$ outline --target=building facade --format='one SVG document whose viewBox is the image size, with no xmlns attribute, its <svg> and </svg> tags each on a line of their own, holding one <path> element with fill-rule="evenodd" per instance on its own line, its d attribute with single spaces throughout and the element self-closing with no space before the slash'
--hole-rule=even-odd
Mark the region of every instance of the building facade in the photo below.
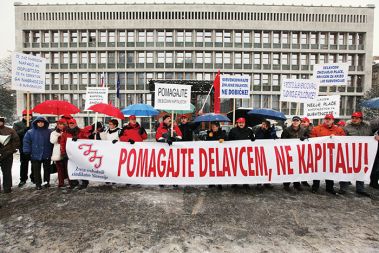
<svg viewBox="0 0 379 253">
<path fill-rule="evenodd" d="M 16 38 L 16 51 L 42 56 L 48 59 L 46 81 L 46 94 L 32 94 L 32 106 L 47 99 L 60 99 L 69 101 L 83 109 L 86 86 L 98 86 L 103 72 L 110 91 L 109 99 L 114 102 L 116 94 L 116 81 L 120 80 L 121 90 L 121 98 L 117 103 L 122 108 L 133 103 L 152 103 L 148 85 L 150 79 L 213 80 L 219 68 L 223 74 L 251 75 L 251 100 L 236 101 L 241 106 L 272 108 L 283 112 L 287 115 L 296 114 L 296 103 L 280 102 L 280 81 L 289 78 L 311 78 L 314 63 L 349 62 L 349 82 L 347 86 L 333 87 L 320 87 L 320 95 L 341 94 L 341 115 L 349 115 L 357 108 L 359 100 L 371 86 L 372 74 L 372 61 L 374 6 L 358 7 L 259 5 L 215 4 L 100 4 L 24 5 L 18 2 L 15 6 Z M 18 93 L 18 113 L 24 108 L 24 94 Z M 229 110 L 228 106 L 222 106 L 223 113 Z M 87 116 L 79 113 L 78 117 Z"/>
</svg>

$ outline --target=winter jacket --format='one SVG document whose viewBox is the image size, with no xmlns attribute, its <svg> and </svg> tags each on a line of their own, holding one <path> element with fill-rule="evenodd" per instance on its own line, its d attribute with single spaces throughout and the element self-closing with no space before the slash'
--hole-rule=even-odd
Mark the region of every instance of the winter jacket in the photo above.
<svg viewBox="0 0 379 253">
<path fill-rule="evenodd" d="M 20 145 L 20 141 L 18 136 L 15 130 L 11 128 L 7 127 L 3 125 L 4 126 L 0 126 L 0 134 L 1 136 L 5 136 L 10 135 L 10 140 L 7 145 L 0 144 L 0 161 L 3 159 L 12 155 L 16 152 L 16 149 L 18 149 Z"/>
<path fill-rule="evenodd" d="M 213 130 L 207 130 L 207 134 L 205 138 L 206 141 L 217 141 L 223 139 L 221 140 L 226 140 L 226 131 L 221 129 L 220 127 L 219 130 L 216 132 L 211 131 Z"/>
<path fill-rule="evenodd" d="M 250 128 L 245 126 L 244 128 L 236 127 L 232 128 L 229 133 L 228 138 L 228 140 L 249 140 L 253 138 L 254 137 L 254 133 L 253 132 Z"/>
<path fill-rule="evenodd" d="M 27 131 L 31 128 L 32 122 L 31 120 L 28 128 L 26 125 L 26 123 L 27 123 L 25 119 L 21 119 L 23 120 L 16 122 L 13 124 L 13 128 L 16 132 L 17 133 L 20 140 L 20 145 L 19 149 L 22 153 L 23 147 L 23 139 Z"/>
<path fill-rule="evenodd" d="M 258 139 L 277 139 L 276 131 L 274 127 L 270 127 L 269 129 L 264 129 L 260 127 L 256 130 L 255 134 L 255 138 Z"/>
<path fill-rule="evenodd" d="M 156 141 L 163 142 L 167 141 L 167 140 L 171 135 L 171 128 L 170 126 L 166 126 L 163 122 L 161 122 L 157 130 L 155 138 L 156 138 Z M 182 133 L 179 127 L 175 125 L 174 124 L 173 131 L 174 131 L 173 136 L 176 139 L 182 140 Z"/>
<path fill-rule="evenodd" d="M 346 126 L 343 128 L 347 136 L 368 136 L 372 135 L 372 132 L 370 124 L 367 122 L 363 121 L 359 124 L 352 124 L 351 120 L 346 123 Z"/>
<path fill-rule="evenodd" d="M 119 137 L 121 129 L 117 127 L 117 128 L 110 130 L 112 129 L 108 129 L 105 131 L 100 133 L 100 136 L 101 140 L 108 140 L 112 141 L 115 140 L 119 140 Z"/>
<path fill-rule="evenodd" d="M 335 125 L 333 125 L 330 127 L 329 127 L 325 124 L 321 124 L 323 125 L 319 125 L 313 128 L 310 134 L 310 137 L 316 137 L 329 136 L 333 134 L 337 136 L 344 136 L 346 135 L 343 129 Z"/>
<path fill-rule="evenodd" d="M 181 124 L 180 123 L 179 128 L 182 134 L 182 141 L 193 141 L 193 131 L 197 128 L 198 124 L 190 122 L 189 122 L 185 124 Z"/>
<path fill-rule="evenodd" d="M 56 131 L 51 132 L 50 137 L 50 144 L 51 142 L 54 146 L 53 145 L 53 150 L 51 158 L 52 161 L 58 161 L 62 160 L 60 145 L 60 141 L 63 131 L 58 132 L 58 130 L 54 130 Z"/>
<path fill-rule="evenodd" d="M 50 142 L 50 135 L 52 131 L 48 128 L 49 122 L 43 117 L 37 117 L 32 123 L 32 129 L 28 130 L 24 138 L 23 143 L 23 153 L 31 155 L 31 160 L 35 160 L 40 161 L 50 159 L 52 155 L 53 146 Z M 37 126 L 37 121 L 45 121 L 44 127 L 40 128 Z"/>
<path fill-rule="evenodd" d="M 284 129 L 281 135 L 281 138 L 284 139 L 297 139 L 308 136 L 306 134 L 306 129 L 299 126 L 298 129 L 294 129 L 291 124 L 291 126 L 288 127 Z"/>
<path fill-rule="evenodd" d="M 68 128 L 62 133 L 60 141 L 60 148 L 62 157 L 67 155 L 66 151 L 66 147 L 67 139 L 70 138 L 84 139 L 88 139 L 88 135 L 89 135 L 88 131 L 78 128 L 80 127 L 77 127 L 73 128 Z"/>
<path fill-rule="evenodd" d="M 137 123 L 133 125 L 129 123 L 129 124 L 123 127 L 120 133 L 120 138 L 119 136 L 120 141 L 124 142 L 128 142 L 131 139 L 136 142 L 143 142 L 143 140 L 147 139 L 147 134 L 144 128 L 140 126 L 138 122 Z"/>
</svg>

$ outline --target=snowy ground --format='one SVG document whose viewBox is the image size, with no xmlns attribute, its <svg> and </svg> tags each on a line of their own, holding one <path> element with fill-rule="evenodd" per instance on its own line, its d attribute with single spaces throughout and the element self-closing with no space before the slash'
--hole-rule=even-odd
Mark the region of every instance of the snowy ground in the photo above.
<svg viewBox="0 0 379 253">
<path fill-rule="evenodd" d="M 55 187 L 36 192 L 31 182 L 21 189 L 17 187 L 19 179 L 18 163 L 15 156 L 13 175 L 15 185 L 11 194 L 0 193 L 0 252 L 366 252 L 379 252 L 379 191 L 368 189 L 373 195 L 372 199 L 355 196 L 353 185 L 348 195 L 340 196 L 327 195 L 323 189 L 316 195 L 307 191 L 290 193 L 284 192 L 281 185 L 277 185 L 271 190 L 266 190 L 262 193 L 254 189 L 235 189 L 228 187 L 220 191 L 214 188 L 200 187 L 179 187 L 179 189 L 120 185 L 112 186 L 91 183 L 88 189 L 80 191 L 62 190 Z M 52 183 L 56 184 L 56 176 L 52 176 Z"/>
</svg>

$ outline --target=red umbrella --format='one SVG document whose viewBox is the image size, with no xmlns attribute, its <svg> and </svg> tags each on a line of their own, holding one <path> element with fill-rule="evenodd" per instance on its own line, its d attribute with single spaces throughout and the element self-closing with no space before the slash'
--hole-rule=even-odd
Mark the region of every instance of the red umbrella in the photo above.
<svg viewBox="0 0 379 253">
<path fill-rule="evenodd" d="M 122 112 L 117 108 L 110 104 L 102 103 L 98 103 L 100 104 L 96 104 L 89 107 L 88 110 L 92 110 L 92 111 L 100 113 L 113 117 L 121 119 L 125 119 L 125 118 Z"/>
<path fill-rule="evenodd" d="M 32 110 L 33 112 L 43 114 L 61 115 L 66 114 L 75 114 L 79 112 L 81 110 L 74 105 L 66 101 L 58 100 L 47 100 L 35 106 Z"/>
</svg>

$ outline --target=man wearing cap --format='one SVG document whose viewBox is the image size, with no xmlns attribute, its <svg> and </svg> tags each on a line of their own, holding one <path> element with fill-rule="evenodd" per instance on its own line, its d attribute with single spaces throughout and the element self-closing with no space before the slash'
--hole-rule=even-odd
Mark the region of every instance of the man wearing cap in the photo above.
<svg viewBox="0 0 379 253">
<path fill-rule="evenodd" d="M 31 128 L 32 122 L 31 117 L 32 119 L 32 113 L 33 112 L 29 111 L 29 120 L 28 119 L 27 111 L 23 109 L 22 114 L 22 120 L 18 121 L 13 124 L 13 128 L 16 132 L 17 133 L 20 140 L 20 145 L 19 149 L 20 155 L 19 160 L 20 158 L 20 182 L 17 186 L 21 187 L 25 185 L 28 178 L 29 163 L 30 161 L 29 156 L 26 156 L 23 152 L 23 139 L 27 131 Z M 33 177 L 33 173 L 31 170 L 30 178 L 32 182 L 34 182 Z M 27 125 L 28 120 L 29 122 L 29 126 L 27 126 Z"/>
<path fill-rule="evenodd" d="M 228 140 L 250 140 L 254 141 L 255 139 L 255 137 L 253 131 L 248 127 L 247 127 L 245 118 L 241 117 L 236 120 L 236 122 L 237 126 L 231 129 L 228 136 Z"/>
<path fill-rule="evenodd" d="M 147 134 L 145 130 L 136 120 L 136 116 L 134 115 L 130 115 L 129 118 L 129 123 L 125 126 L 122 129 L 120 133 L 120 141 L 124 142 L 128 142 L 132 144 L 136 142 L 143 142 L 143 140 L 147 139 Z"/>
<path fill-rule="evenodd" d="M 310 134 L 310 137 L 314 137 L 333 136 L 345 136 L 345 133 L 343 129 L 338 127 L 334 124 L 334 116 L 331 114 L 326 114 L 324 118 L 323 124 L 320 125 L 313 128 Z M 334 185 L 334 181 L 332 180 L 326 180 L 326 191 L 331 194 L 335 195 L 337 194 L 333 187 Z M 311 190 L 314 194 L 318 191 L 320 184 L 320 180 L 313 180 L 313 184 Z"/>
<path fill-rule="evenodd" d="M 41 165 L 43 165 L 43 181 L 47 183 L 43 187 L 50 187 L 50 168 L 53 146 L 50 142 L 50 136 L 52 131 L 48 128 L 49 122 L 43 117 L 37 117 L 32 124 L 32 129 L 28 130 L 24 138 L 23 143 L 23 152 L 30 157 L 32 165 L 33 175 L 37 190 L 41 190 L 42 188 L 41 169 Z"/>
<path fill-rule="evenodd" d="M 309 118 L 305 117 L 303 117 L 301 121 L 301 127 L 305 129 L 305 133 L 304 135 L 305 137 L 309 137 L 310 135 L 311 130 L 312 132 L 313 127 L 312 123 L 311 123 Z"/>
<path fill-rule="evenodd" d="M 174 140 L 182 140 L 182 133 L 179 127 L 174 123 L 173 129 L 173 133 L 171 135 L 171 128 L 172 120 L 170 115 L 167 114 L 163 116 L 162 121 L 159 126 L 156 133 L 156 141 L 161 142 L 167 142 L 170 146 Z"/>
<path fill-rule="evenodd" d="M 351 117 L 351 120 L 347 122 L 344 128 L 343 128 L 347 136 L 368 136 L 372 135 L 371 127 L 369 123 L 364 121 L 363 120 L 363 116 L 362 112 L 354 112 Z M 364 191 L 364 182 L 362 181 L 356 181 L 356 193 L 362 196 L 369 197 L 371 196 L 368 193 Z M 340 182 L 341 193 L 345 193 L 349 183 L 347 182 Z"/>
<path fill-rule="evenodd" d="M 180 121 L 179 128 L 182 134 L 182 141 L 193 141 L 193 131 L 197 128 L 199 124 L 193 123 L 188 121 L 188 117 L 184 114 L 180 116 Z"/>
<path fill-rule="evenodd" d="M 292 119 L 292 124 L 288 127 L 283 130 L 281 137 L 281 139 L 303 139 L 305 136 L 306 130 L 300 126 L 301 122 L 300 124 L 301 118 L 298 116 L 294 116 Z M 300 182 L 294 182 L 293 184 L 295 189 L 302 192 L 302 188 Z M 284 189 L 289 192 L 291 191 L 290 188 L 290 184 L 291 183 L 287 182 L 283 183 Z"/>
<path fill-rule="evenodd" d="M 19 138 L 17 134 L 14 129 L 5 126 L 5 118 L 0 116 L 0 137 L 5 141 L 0 141 L 0 165 L 3 176 L 3 189 L 4 193 L 10 193 L 12 185 L 12 173 L 13 155 L 19 147 L 20 143 Z M 10 138 L 9 141 L 5 139 Z M 1 184 L 1 179 L 0 182 Z"/>
</svg>

